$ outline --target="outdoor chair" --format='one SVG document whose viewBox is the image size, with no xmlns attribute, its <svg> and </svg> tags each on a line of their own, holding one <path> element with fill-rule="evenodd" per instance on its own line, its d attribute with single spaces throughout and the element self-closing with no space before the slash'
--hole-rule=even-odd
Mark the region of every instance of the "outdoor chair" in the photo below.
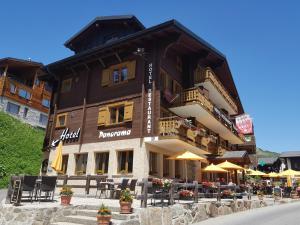
<svg viewBox="0 0 300 225">
<path fill-rule="evenodd" d="M 136 191 L 135 193 L 136 189 L 137 179 L 132 179 L 129 186 L 130 191 L 135 197 L 136 195 Z"/>
<path fill-rule="evenodd" d="M 42 176 L 41 182 L 38 188 L 37 189 L 39 202 L 42 199 L 40 198 L 44 197 L 46 201 L 49 197 L 53 202 L 55 189 L 56 186 L 57 176 Z M 45 192 L 45 196 L 43 196 L 42 196 L 42 192 Z"/>
<path fill-rule="evenodd" d="M 128 186 L 129 179 L 125 179 L 127 178 L 123 179 L 120 185 L 116 188 L 114 192 L 116 192 L 117 198 L 119 197 L 121 191 L 125 190 Z"/>
<path fill-rule="evenodd" d="M 36 181 L 38 177 L 39 176 L 24 176 L 22 184 L 22 192 L 27 192 L 30 194 L 27 196 L 22 196 L 28 198 L 32 203 L 33 199 L 34 192 L 36 185 Z"/>
<path fill-rule="evenodd" d="M 99 198 L 101 198 L 102 194 L 104 194 L 107 199 L 107 185 L 106 183 L 102 183 L 106 181 L 106 179 L 104 178 L 96 178 L 96 190 L 95 199 L 97 196 L 99 190 L 100 192 Z"/>
<path fill-rule="evenodd" d="M 110 178 L 106 179 L 106 180 L 109 184 L 107 186 L 107 191 L 111 192 L 110 193 L 110 198 L 113 198 L 113 196 L 116 190 L 115 191 L 114 180 Z"/>
</svg>

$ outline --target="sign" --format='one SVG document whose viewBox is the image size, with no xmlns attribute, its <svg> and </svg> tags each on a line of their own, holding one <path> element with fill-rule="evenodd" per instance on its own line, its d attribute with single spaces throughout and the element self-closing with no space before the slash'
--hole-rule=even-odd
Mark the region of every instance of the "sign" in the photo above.
<svg viewBox="0 0 300 225">
<path fill-rule="evenodd" d="M 152 132 L 152 109 L 153 95 L 152 91 L 153 75 L 152 76 L 153 70 L 153 64 L 151 63 L 148 64 L 146 84 L 147 92 L 147 102 L 146 100 L 147 106 L 147 126 L 147 134 L 151 134 Z"/>
<path fill-rule="evenodd" d="M 244 114 L 235 118 L 237 128 L 240 133 L 245 134 L 252 134 L 253 132 L 253 123 L 251 118 L 248 114 Z"/>
<path fill-rule="evenodd" d="M 100 139 L 103 138 L 120 137 L 125 136 L 129 136 L 131 133 L 131 129 L 127 130 L 117 131 L 108 132 L 106 132 L 100 131 L 99 133 L 99 137 Z"/>
<path fill-rule="evenodd" d="M 69 128 L 67 128 L 63 130 L 62 134 L 61 134 L 59 139 L 55 140 L 53 140 L 51 145 L 52 147 L 56 147 L 61 139 L 61 141 L 70 140 L 77 140 L 79 138 L 80 134 L 80 129 L 79 127 L 77 131 L 69 132 Z"/>
</svg>

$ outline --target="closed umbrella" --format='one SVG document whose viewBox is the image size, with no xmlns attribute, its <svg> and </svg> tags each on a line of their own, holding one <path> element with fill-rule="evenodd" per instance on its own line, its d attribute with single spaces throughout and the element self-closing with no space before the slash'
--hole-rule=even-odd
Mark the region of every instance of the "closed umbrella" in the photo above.
<svg viewBox="0 0 300 225">
<path fill-rule="evenodd" d="M 206 158 L 203 157 L 188 151 L 185 151 L 185 152 L 178 154 L 174 156 L 167 158 L 170 160 L 184 160 L 185 164 L 186 180 L 187 183 L 187 162 L 185 161 L 189 160 L 196 161 L 207 162 Z"/>
<path fill-rule="evenodd" d="M 51 166 L 54 170 L 58 172 L 62 170 L 62 141 L 60 141 L 60 142 L 56 149 L 56 154 L 54 159 L 51 165 Z"/>
</svg>

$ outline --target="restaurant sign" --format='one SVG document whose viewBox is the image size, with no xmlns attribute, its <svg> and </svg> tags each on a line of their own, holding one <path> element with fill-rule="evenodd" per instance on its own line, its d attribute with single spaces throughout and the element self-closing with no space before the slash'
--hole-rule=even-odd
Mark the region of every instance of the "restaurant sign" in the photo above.
<svg viewBox="0 0 300 225">
<path fill-rule="evenodd" d="M 236 126 L 239 132 L 243 134 L 252 134 L 253 132 L 253 124 L 252 119 L 248 114 L 245 114 L 241 115 L 235 118 L 236 124 Z"/>
<path fill-rule="evenodd" d="M 129 136 L 131 133 L 131 129 L 127 129 L 129 130 L 116 131 L 106 132 L 101 131 L 99 132 L 99 136 L 100 140 L 102 137 L 103 139 L 105 138 L 120 137 L 125 136 Z"/>
<path fill-rule="evenodd" d="M 71 132 L 70 133 L 69 128 L 65 128 L 67 129 L 64 129 L 62 133 L 59 138 L 60 139 L 53 140 L 51 145 L 52 147 L 56 147 L 58 145 L 59 141 L 72 140 L 77 140 L 79 138 L 80 134 L 80 129 L 79 127 L 77 131 L 73 131 Z"/>
<path fill-rule="evenodd" d="M 154 64 L 150 63 L 148 65 L 146 84 L 147 92 L 147 98 L 146 102 L 147 104 L 147 108 L 146 112 L 147 116 L 146 119 L 147 117 L 147 134 L 151 134 L 152 130 L 152 110 L 153 94 L 152 90 L 153 74 L 152 76 L 153 70 L 153 65 Z"/>
</svg>

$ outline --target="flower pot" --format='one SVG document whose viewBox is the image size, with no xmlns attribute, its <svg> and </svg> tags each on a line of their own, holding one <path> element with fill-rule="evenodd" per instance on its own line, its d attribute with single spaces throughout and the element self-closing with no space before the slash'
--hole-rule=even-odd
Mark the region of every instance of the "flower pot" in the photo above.
<svg viewBox="0 0 300 225">
<path fill-rule="evenodd" d="M 71 200 L 72 196 L 63 196 L 62 194 L 61 199 L 61 205 L 66 206 L 70 205 Z"/>
<path fill-rule="evenodd" d="M 184 200 L 189 201 L 194 199 L 194 197 L 192 196 L 180 196 L 179 198 L 180 200 Z"/>
<path fill-rule="evenodd" d="M 132 213 L 132 207 L 131 209 L 132 202 L 120 202 L 120 213 L 123 214 L 128 214 Z"/>
<path fill-rule="evenodd" d="M 97 215 L 97 219 L 98 225 L 109 225 L 112 217 L 111 215 Z"/>
</svg>

